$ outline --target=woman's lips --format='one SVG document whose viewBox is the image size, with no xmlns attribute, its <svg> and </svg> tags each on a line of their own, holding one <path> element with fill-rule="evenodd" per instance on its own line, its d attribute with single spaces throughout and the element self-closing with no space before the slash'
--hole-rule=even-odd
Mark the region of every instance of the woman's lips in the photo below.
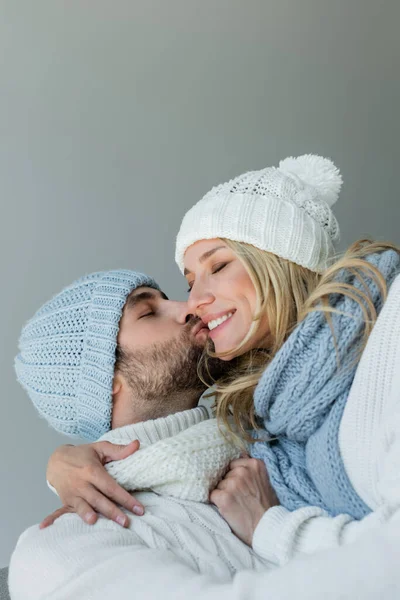
<svg viewBox="0 0 400 600">
<path fill-rule="evenodd" d="M 233 313 L 229 318 L 215 328 L 210 331 L 209 333 L 209 337 L 212 339 L 219 335 L 220 332 L 224 330 L 228 323 L 229 324 L 232 319 L 234 315 Z"/>
</svg>

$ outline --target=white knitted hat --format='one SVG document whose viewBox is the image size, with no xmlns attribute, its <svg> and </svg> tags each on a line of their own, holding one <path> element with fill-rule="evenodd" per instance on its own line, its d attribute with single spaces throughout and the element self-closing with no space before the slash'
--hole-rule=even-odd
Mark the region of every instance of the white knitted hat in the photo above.
<svg viewBox="0 0 400 600">
<path fill-rule="evenodd" d="M 216 186 L 185 214 L 177 237 L 175 260 L 183 273 L 184 267 L 183 262 L 186 249 L 197 241 L 205 239 L 222 238 L 248 243 L 317 272 L 322 272 L 331 264 L 335 251 L 334 245 L 339 239 L 339 227 L 331 207 L 337 200 L 342 183 L 342 176 L 331 160 L 315 155 L 304 155 L 296 158 L 290 157 L 280 162 L 278 168 L 273 167 L 246 173 L 226 183 Z"/>
</svg>

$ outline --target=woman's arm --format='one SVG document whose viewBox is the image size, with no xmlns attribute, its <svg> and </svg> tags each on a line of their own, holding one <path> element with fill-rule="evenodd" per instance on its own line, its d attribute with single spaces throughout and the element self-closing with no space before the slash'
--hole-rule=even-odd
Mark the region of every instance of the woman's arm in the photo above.
<svg viewBox="0 0 400 600">
<path fill-rule="evenodd" d="M 144 514 L 144 508 L 132 495 L 121 487 L 107 472 L 103 465 L 109 462 L 126 458 L 138 450 L 139 442 L 135 441 L 125 446 L 104 441 L 78 446 L 64 445 L 59 447 L 51 456 L 48 463 L 46 476 L 49 486 L 60 498 L 64 506 L 45 518 L 40 525 L 41 530 L 50 525 L 59 517 L 68 512 L 76 512 L 87 524 L 95 524 L 99 513 L 125 527 L 129 526 L 129 519 L 116 503 L 139 516 Z"/>
<path fill-rule="evenodd" d="M 266 511 L 253 530 L 247 530 L 247 539 L 251 539 L 254 550 L 267 560 L 280 566 L 297 556 L 313 554 L 321 550 L 351 543 L 400 514 L 400 277 L 392 286 L 387 300 L 362 356 L 343 416 L 340 433 L 340 448 L 347 473 L 356 490 L 372 509 L 371 513 L 361 520 L 355 520 L 345 514 L 333 517 L 317 507 L 306 507 L 291 512 L 280 506 L 267 507 Z M 232 493 L 237 494 L 243 483 L 238 472 L 236 486 Z M 242 511 L 246 512 L 248 504 L 244 502 Z M 228 515 L 227 520 L 234 530 Z M 229 502 L 225 497 L 225 505 Z"/>
<path fill-rule="evenodd" d="M 347 515 L 342 515 L 332 518 L 319 508 L 307 507 L 291 512 L 281 507 L 273 507 L 265 513 L 254 532 L 253 541 L 253 548 L 265 558 L 277 564 L 281 565 L 297 555 L 314 553 L 322 549 L 351 543 L 370 531 L 378 528 L 384 523 L 395 518 L 400 518 L 400 361 L 399 361 L 389 403 L 392 408 L 387 413 L 380 429 L 380 449 L 377 459 L 379 477 L 370 484 L 374 489 L 377 504 L 372 512 L 361 520 L 355 520 Z"/>
<path fill-rule="evenodd" d="M 339 435 L 340 449 L 345 468 L 351 482 L 360 496 L 373 511 L 361 520 L 354 520 L 346 514 L 331 518 L 322 510 L 312 507 L 304 508 L 290 513 L 282 507 L 275 507 L 268 511 L 260 521 L 253 538 L 253 546 L 264 556 L 278 564 L 283 564 L 298 554 L 311 554 L 324 548 L 348 544 L 400 513 L 400 276 L 392 285 L 387 299 L 361 358 L 342 419 Z"/>
<path fill-rule="evenodd" d="M 252 547 L 262 557 L 271 563 L 281 566 L 296 558 L 347 545 L 352 546 L 354 542 L 361 541 L 375 534 L 379 538 L 379 532 L 395 523 L 400 524 L 400 367 L 396 387 L 397 409 L 396 414 L 388 417 L 385 430 L 386 443 L 382 478 L 379 485 L 382 501 L 381 505 L 362 520 L 355 520 L 344 514 L 333 518 L 317 507 L 306 507 L 291 512 L 281 506 L 273 506 L 268 486 L 262 478 L 252 477 L 256 470 L 261 471 L 262 462 L 252 459 L 241 459 L 248 461 L 248 465 L 232 469 L 225 480 L 226 484 L 220 484 L 210 497 L 230 526 L 233 532 Z M 272 507 L 264 509 L 269 501 Z"/>
</svg>

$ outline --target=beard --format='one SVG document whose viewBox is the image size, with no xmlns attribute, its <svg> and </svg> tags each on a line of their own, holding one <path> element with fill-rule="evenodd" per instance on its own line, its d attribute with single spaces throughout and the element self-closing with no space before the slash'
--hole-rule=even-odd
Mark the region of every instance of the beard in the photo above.
<svg viewBox="0 0 400 600">
<path fill-rule="evenodd" d="M 147 348 L 133 351 L 117 347 L 117 367 L 123 375 L 132 391 L 135 402 L 143 403 L 143 408 L 151 419 L 162 417 L 175 412 L 183 411 L 196 406 L 201 395 L 207 388 L 231 369 L 229 362 L 210 357 L 207 358 L 207 386 L 198 376 L 198 365 L 204 351 L 204 346 L 197 343 L 191 332 L 198 319 L 191 319 L 186 325 L 179 337 L 169 341 L 151 345 Z"/>
</svg>

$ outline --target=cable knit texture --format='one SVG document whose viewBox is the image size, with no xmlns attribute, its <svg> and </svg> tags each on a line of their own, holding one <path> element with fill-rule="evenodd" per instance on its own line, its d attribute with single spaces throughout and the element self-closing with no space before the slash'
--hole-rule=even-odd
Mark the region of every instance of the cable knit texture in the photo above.
<svg viewBox="0 0 400 600">
<path fill-rule="evenodd" d="M 256 573 L 245 568 L 254 560 L 259 565 L 259 559 L 234 537 L 212 506 L 160 496 L 153 493 L 138 493 L 146 507 L 145 517 L 134 518 L 130 529 L 126 530 L 102 518 L 94 527 L 85 524 L 75 515 L 66 515 L 41 532 L 36 525 L 23 533 L 11 558 L 9 583 L 12 600 L 69 600 L 73 598 L 94 598 L 102 600 L 135 596 L 148 599 L 195 600 L 264 600 L 268 589 L 268 597 L 318 600 L 400 598 L 400 579 L 398 565 L 400 544 L 400 275 L 392 285 L 387 299 L 361 358 L 343 415 L 340 431 L 340 448 L 349 477 L 359 495 L 374 511 L 361 520 L 353 520 L 347 514 L 332 518 L 319 507 L 305 507 L 291 512 L 280 506 L 267 510 L 253 536 L 253 549 L 272 564 L 282 565 L 291 560 L 283 569 L 262 568 Z M 189 552 L 184 549 L 181 558 L 173 532 L 183 528 L 191 536 Z M 166 524 L 174 524 L 174 529 L 153 539 L 151 530 Z M 142 445 L 154 442 L 153 434 L 137 424 L 135 430 L 141 429 Z M 221 582 L 235 566 L 242 571 L 222 586 Z M 290 559 L 312 554 L 307 561 Z M 202 573 L 197 578 L 194 571 Z"/>
<path fill-rule="evenodd" d="M 140 451 L 123 460 L 108 463 L 105 468 L 121 486 L 130 491 L 150 489 L 160 494 L 198 502 L 208 502 L 210 490 L 214 489 L 225 473 L 230 461 L 240 456 L 241 449 L 229 442 L 220 432 L 216 419 L 208 419 L 207 409 L 204 406 L 172 415 L 164 419 L 125 426 L 105 434 L 101 439 L 117 444 L 126 444 L 135 439 L 139 439 L 141 443 Z"/>
<path fill-rule="evenodd" d="M 114 375 L 115 353 L 120 320 L 127 296 L 136 288 L 143 286 L 159 289 L 155 281 L 149 276 L 131 270 L 115 270 L 90 274 L 79 279 L 63 290 L 43 306 L 23 328 L 19 342 L 19 353 L 15 360 L 15 368 L 18 380 L 27 392 L 40 415 L 46 419 L 51 426 L 59 432 L 93 441 L 110 429 L 112 406 L 112 384 Z"/>
<path fill-rule="evenodd" d="M 129 490 L 145 487 L 158 492 L 135 492 L 135 496 L 145 507 L 145 514 L 138 518 L 126 511 L 132 521 L 128 530 L 100 516 L 95 526 L 89 526 L 76 515 L 67 514 L 56 520 L 51 527 L 41 530 L 35 525 L 24 532 L 20 537 L 10 562 L 10 589 L 13 600 L 39 600 L 65 589 L 63 598 L 75 598 L 69 586 L 79 586 L 80 579 L 93 570 L 100 561 L 111 562 L 117 557 L 122 558 L 130 551 L 132 571 L 137 568 L 136 557 L 145 554 L 150 568 L 154 559 L 161 554 L 168 560 L 175 559 L 190 569 L 193 575 L 197 573 L 205 574 L 215 581 L 227 583 L 236 572 L 246 569 L 264 570 L 270 565 L 235 536 L 214 506 L 198 501 L 199 498 L 206 499 L 211 488 L 226 469 L 231 459 L 238 456 L 238 452 L 218 431 L 215 419 L 209 419 L 207 411 L 203 406 L 164 418 L 126 426 L 115 430 L 101 438 L 118 443 L 126 443 L 139 438 L 142 448 L 132 457 L 107 465 L 108 470 Z M 92 580 L 92 592 L 95 599 L 96 580 Z M 156 598 L 163 597 L 161 588 Z M 109 577 L 113 578 L 113 569 L 109 570 Z M 152 575 L 157 580 L 157 568 Z M 136 596 L 136 586 L 130 590 Z M 141 576 L 140 570 L 137 574 L 138 581 Z"/>
<path fill-rule="evenodd" d="M 346 513 L 357 519 L 365 516 L 370 510 L 354 489 L 345 470 L 341 456 L 338 439 L 340 423 L 357 366 L 357 361 L 364 321 L 360 307 L 353 300 L 341 295 L 335 295 L 330 303 L 341 313 L 331 315 L 338 353 L 335 348 L 331 330 L 323 312 L 312 312 L 295 330 L 263 374 L 255 392 L 255 406 L 257 415 L 262 418 L 266 430 L 275 440 L 269 443 L 259 441 L 251 447 L 252 455 L 265 461 L 271 481 L 282 505 L 291 511 L 307 505 L 323 508 L 332 516 Z M 389 287 L 399 270 L 399 256 L 396 251 L 388 251 L 368 257 L 369 262 L 379 268 Z M 378 288 L 371 279 L 366 279 L 378 314 L 383 304 Z M 338 279 L 342 282 L 353 284 L 357 289 L 363 289 L 363 285 L 348 271 L 341 273 Z"/>
<path fill-rule="evenodd" d="M 339 171 L 330 159 L 314 155 L 304 155 L 296 158 L 290 157 L 281 161 L 278 168 L 273 167 L 246 173 L 213 188 L 185 214 L 177 237 L 175 260 L 183 273 L 184 267 L 184 254 L 188 247 L 200 240 L 222 238 L 248 243 L 320 273 L 331 264 L 340 235 L 338 223 L 330 207 L 337 201 L 342 183 L 342 178 Z"/>
</svg>

